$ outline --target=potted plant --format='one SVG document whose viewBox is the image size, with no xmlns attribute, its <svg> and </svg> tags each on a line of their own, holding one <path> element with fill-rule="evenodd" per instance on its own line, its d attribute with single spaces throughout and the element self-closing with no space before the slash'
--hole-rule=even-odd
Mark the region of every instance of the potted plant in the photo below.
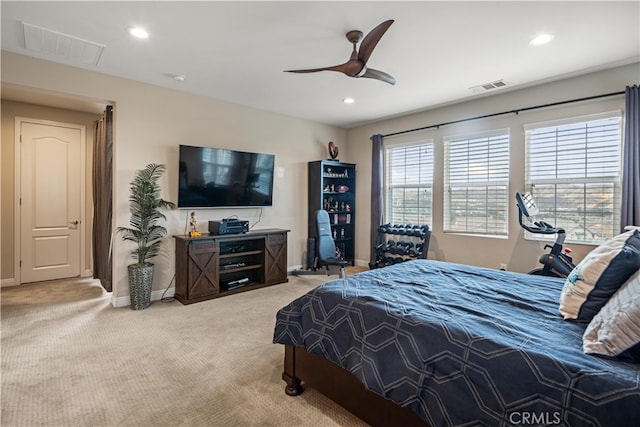
<svg viewBox="0 0 640 427">
<path fill-rule="evenodd" d="M 166 235 L 167 229 L 158 222 L 167 219 L 160 209 L 174 209 L 176 204 L 163 200 L 160 196 L 161 191 L 158 181 L 166 169 L 166 165 L 150 163 L 142 170 L 137 171 L 133 180 L 130 184 L 130 227 L 118 227 L 117 232 L 121 234 L 123 240 L 133 242 L 138 246 L 130 253 L 137 262 L 128 266 L 128 276 L 131 304 L 131 309 L 138 310 L 147 308 L 150 304 L 154 265 L 148 261 L 158 254 L 162 238 Z"/>
</svg>

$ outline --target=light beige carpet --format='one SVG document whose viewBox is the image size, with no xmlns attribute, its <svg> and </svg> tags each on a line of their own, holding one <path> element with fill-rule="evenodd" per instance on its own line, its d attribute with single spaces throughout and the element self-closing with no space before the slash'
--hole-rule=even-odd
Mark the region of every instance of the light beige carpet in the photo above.
<svg viewBox="0 0 640 427">
<path fill-rule="evenodd" d="M 1 289 L 1 426 L 363 426 L 363 422 L 311 388 L 298 397 L 286 396 L 281 378 L 283 347 L 271 343 L 277 309 L 324 281 L 326 276 L 291 277 L 288 283 L 185 306 L 176 301 L 168 303 L 154 302 L 147 310 L 135 311 L 128 308 L 112 309 L 109 296 L 94 280 L 56 281 Z"/>
</svg>

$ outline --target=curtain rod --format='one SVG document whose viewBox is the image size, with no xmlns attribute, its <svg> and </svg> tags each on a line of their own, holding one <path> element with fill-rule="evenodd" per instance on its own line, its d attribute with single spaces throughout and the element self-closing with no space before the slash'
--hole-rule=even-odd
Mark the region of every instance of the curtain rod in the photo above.
<svg viewBox="0 0 640 427">
<path fill-rule="evenodd" d="M 489 114 L 446 122 L 433 125 L 401 131 L 396 132 L 383 135 L 383 137 L 389 137 L 434 128 L 438 128 L 442 126 L 454 124 L 508 114 L 519 114 L 520 112 L 572 103 L 620 95 L 624 95 L 626 91 L 624 91 L 610 93 L 575 99 L 562 101 L 540 105 L 522 108 L 496 113 Z"/>
</svg>

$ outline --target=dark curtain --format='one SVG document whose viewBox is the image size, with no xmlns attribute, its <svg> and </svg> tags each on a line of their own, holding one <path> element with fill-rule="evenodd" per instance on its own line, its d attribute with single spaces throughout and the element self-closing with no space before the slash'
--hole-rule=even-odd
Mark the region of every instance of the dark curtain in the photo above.
<svg viewBox="0 0 640 427">
<path fill-rule="evenodd" d="M 640 98 L 638 85 L 627 86 L 625 90 L 625 125 L 623 151 L 622 197 L 621 229 L 628 225 L 640 226 Z"/>
<path fill-rule="evenodd" d="M 93 155 L 93 270 L 94 278 L 99 279 L 105 290 L 112 292 L 112 270 L 111 247 L 112 223 L 112 154 L 113 116 L 112 107 L 108 105 L 102 117 L 96 124 Z"/>
<path fill-rule="evenodd" d="M 378 239 L 378 228 L 383 222 L 383 214 L 384 210 L 383 197 L 383 176 L 384 172 L 383 147 L 383 135 L 378 134 L 371 136 L 372 144 L 372 169 L 371 192 L 371 221 L 370 240 L 371 244 L 370 253 L 370 261 L 369 266 L 371 267 L 375 264 L 376 256 L 376 247 Z"/>
</svg>

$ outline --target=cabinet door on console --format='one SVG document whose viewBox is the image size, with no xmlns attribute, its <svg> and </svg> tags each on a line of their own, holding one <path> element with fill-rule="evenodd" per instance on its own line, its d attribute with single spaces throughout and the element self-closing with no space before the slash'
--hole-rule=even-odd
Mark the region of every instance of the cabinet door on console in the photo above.
<svg viewBox="0 0 640 427">
<path fill-rule="evenodd" d="M 287 282 L 287 237 L 286 233 L 268 234 L 265 239 L 265 283 L 270 284 Z"/>
<path fill-rule="evenodd" d="M 187 298 L 190 299 L 207 296 L 219 293 L 219 284 L 218 280 L 219 274 L 218 270 L 219 266 L 219 249 L 218 242 L 214 240 L 194 240 L 189 243 L 188 256 L 188 263 Z"/>
</svg>

